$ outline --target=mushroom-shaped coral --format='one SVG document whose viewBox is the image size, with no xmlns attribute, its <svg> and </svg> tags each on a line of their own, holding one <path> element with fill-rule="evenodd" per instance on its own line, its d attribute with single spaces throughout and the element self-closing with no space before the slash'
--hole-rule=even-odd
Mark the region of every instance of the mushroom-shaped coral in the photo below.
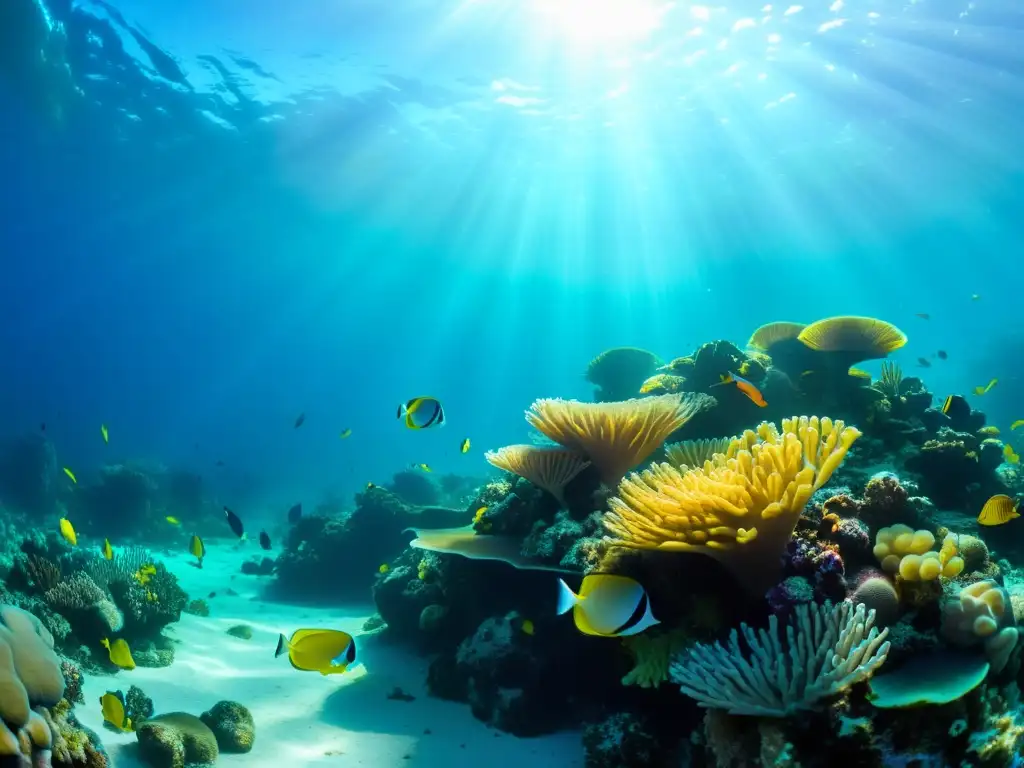
<svg viewBox="0 0 1024 768">
<path fill-rule="evenodd" d="M 897 670 L 875 676 L 870 682 L 872 704 L 878 708 L 903 708 L 945 704 L 962 698 L 982 683 L 989 671 L 989 664 L 981 656 L 947 651 L 915 656 Z"/>
<path fill-rule="evenodd" d="M 843 367 L 848 368 L 858 362 L 871 359 L 882 358 L 905 345 L 907 341 L 906 335 L 892 324 L 874 318 L 850 316 L 839 316 L 816 321 L 803 329 L 798 336 L 799 341 L 809 348 L 819 352 L 833 353 L 841 358 Z"/>
<path fill-rule="evenodd" d="M 550 492 L 560 503 L 564 504 L 563 492 L 566 485 L 591 463 L 574 451 L 557 448 L 548 449 L 526 444 L 508 446 L 485 454 L 486 460 L 495 467 L 515 474 Z"/>
<path fill-rule="evenodd" d="M 776 321 L 760 326 L 752 335 L 746 345 L 753 349 L 769 352 L 774 345 L 780 342 L 796 339 L 807 326 L 803 323 L 787 321 Z"/>
<path fill-rule="evenodd" d="M 934 551 L 935 537 L 930 531 L 924 530 L 915 531 L 907 526 L 898 524 L 879 529 L 876 535 L 874 554 L 885 571 L 892 574 L 897 574 L 906 582 L 933 581 L 941 576 L 953 579 L 963 571 L 964 561 L 957 553 L 956 537 L 953 533 L 946 536 L 939 551 Z"/>
<path fill-rule="evenodd" d="M 667 463 L 656 464 L 639 474 L 635 473 L 621 483 L 618 496 L 609 501 L 610 509 L 603 519 L 612 546 L 703 553 L 721 562 L 752 593 L 761 594 L 774 584 L 780 569 L 780 558 L 812 493 L 826 483 L 860 433 L 857 429 L 827 418 L 797 417 L 783 420 L 781 434 L 772 423 L 761 423 L 756 434 L 760 441 L 754 442 L 749 433 L 735 439 L 752 445 L 729 458 L 719 454 L 699 468 L 682 471 Z"/>
<path fill-rule="evenodd" d="M 610 487 L 614 487 L 627 471 L 646 460 L 668 437 L 698 413 L 713 406 L 716 401 L 707 395 L 688 393 L 605 403 L 585 403 L 573 400 L 541 399 L 534 402 L 525 416 L 531 425 L 550 439 L 570 450 L 588 457 L 600 471 L 603 481 Z"/>
<path fill-rule="evenodd" d="M 650 377 L 662 363 L 657 356 L 646 350 L 630 347 L 620 347 L 604 351 L 590 362 L 586 374 L 586 379 L 600 388 L 594 395 L 600 401 L 609 401 L 628 398 L 637 394 L 643 382 Z"/>
<path fill-rule="evenodd" d="M 951 644 L 966 647 L 983 643 L 993 671 L 998 672 L 1004 668 L 1018 640 L 1018 629 L 1013 625 L 1014 619 L 1007 592 L 992 580 L 983 580 L 962 588 L 957 599 L 949 601 L 944 605 L 942 615 L 942 634 Z"/>
</svg>

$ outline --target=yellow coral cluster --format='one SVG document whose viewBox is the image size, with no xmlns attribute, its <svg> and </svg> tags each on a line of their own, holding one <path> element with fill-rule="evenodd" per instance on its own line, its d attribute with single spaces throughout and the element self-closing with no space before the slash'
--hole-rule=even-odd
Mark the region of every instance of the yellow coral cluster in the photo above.
<svg viewBox="0 0 1024 768">
<path fill-rule="evenodd" d="M 936 541 L 934 534 L 926 530 L 915 531 L 907 525 L 899 524 L 878 529 L 873 553 L 885 572 L 898 575 L 907 582 L 932 581 L 940 577 L 955 578 L 964 570 L 964 560 L 958 555 L 957 538 L 953 533 L 946 535 L 938 552 L 932 549 Z"/>
<path fill-rule="evenodd" d="M 716 455 L 696 469 L 681 469 L 663 462 L 623 480 L 603 520 L 611 546 L 703 553 L 723 563 L 750 592 L 759 593 L 777 580 L 780 557 L 811 494 L 827 482 L 861 431 L 832 419 L 803 416 L 783 420 L 781 433 L 772 423 L 762 423 L 755 434 L 749 431 L 733 441 L 735 449 Z"/>
</svg>

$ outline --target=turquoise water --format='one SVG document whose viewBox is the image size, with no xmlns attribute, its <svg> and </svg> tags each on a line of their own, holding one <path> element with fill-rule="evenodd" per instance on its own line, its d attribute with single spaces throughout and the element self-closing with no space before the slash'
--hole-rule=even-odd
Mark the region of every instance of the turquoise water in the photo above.
<svg viewBox="0 0 1024 768">
<path fill-rule="evenodd" d="M 102 481 L 105 466 L 132 466 L 152 481 L 134 500 L 71 516 L 85 547 L 143 545 L 186 580 L 195 576 L 179 558 L 196 532 L 235 559 L 213 591 L 227 589 L 242 560 L 262 557 L 255 536 L 266 527 L 273 541 L 272 559 L 290 547 L 286 510 L 301 500 L 305 515 L 354 509 L 369 483 L 395 488 L 395 472 L 428 495 L 404 501 L 455 508 L 465 525 L 485 497 L 473 489 L 495 475 L 482 452 L 531 439 L 521 414 L 540 397 L 593 399 L 586 364 L 606 348 L 637 345 L 669 361 L 718 338 L 742 345 L 765 322 L 863 314 L 897 325 L 910 340 L 888 356 L 941 400 L 998 378 L 998 385 L 973 402 L 1017 449 L 1024 342 L 1016 317 L 1024 192 L 1019 136 L 1024 135 L 1024 16 L 1007 2 L 859 2 L 709 5 L 642 0 L 434 0 L 277 3 L 6 0 L 0 10 L 0 361 L 0 439 L 8 480 L 0 498 L 15 535 L 47 535 L 56 560 L 57 520 Z M 397 406 L 419 395 L 444 403 L 445 428 L 410 431 L 394 418 Z M 375 612 L 368 586 L 341 567 L 328 593 L 363 619 Z M 225 505 L 242 515 L 249 535 L 240 546 L 220 518 Z M 399 551 L 367 554 L 369 566 L 397 561 Z M 263 582 L 248 580 L 245 595 L 264 600 Z M 266 645 L 286 627 L 267 627 Z M 862 365 L 877 377 L 877 358 Z"/>
</svg>

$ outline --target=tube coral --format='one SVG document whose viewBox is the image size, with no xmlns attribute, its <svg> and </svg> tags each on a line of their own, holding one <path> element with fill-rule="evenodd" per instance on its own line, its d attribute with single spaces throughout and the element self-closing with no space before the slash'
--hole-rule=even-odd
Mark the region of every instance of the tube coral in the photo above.
<svg viewBox="0 0 1024 768">
<path fill-rule="evenodd" d="M 812 493 L 827 482 L 861 431 L 829 418 L 796 417 L 783 420 L 781 434 L 772 423 L 761 423 L 756 434 L 759 442 L 746 433 L 735 440 L 751 444 L 749 449 L 738 450 L 732 459 L 719 454 L 700 468 L 682 471 L 664 462 L 624 480 L 603 519 L 610 545 L 630 548 L 701 552 L 723 563 L 744 587 L 758 595 L 775 583 L 780 567 L 780 557 L 791 537 L 800 514 Z"/>
<path fill-rule="evenodd" d="M 573 400 L 543 399 L 535 401 L 526 415 L 528 422 L 547 437 L 570 450 L 588 457 L 598 468 L 606 485 L 613 488 L 630 469 L 645 461 L 668 437 L 698 413 L 715 405 L 714 398 L 698 393 L 688 393 L 604 403 L 585 403 Z"/>
<path fill-rule="evenodd" d="M 547 449 L 532 445 L 513 445 L 485 453 L 485 459 L 495 467 L 513 473 L 550 492 L 560 503 L 564 504 L 563 492 L 566 485 L 591 463 L 574 451 L 558 448 Z"/>
</svg>

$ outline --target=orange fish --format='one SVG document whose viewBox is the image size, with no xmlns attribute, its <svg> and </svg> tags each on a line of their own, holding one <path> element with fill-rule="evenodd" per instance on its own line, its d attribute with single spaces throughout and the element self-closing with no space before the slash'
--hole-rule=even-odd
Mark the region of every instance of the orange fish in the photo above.
<svg viewBox="0 0 1024 768">
<path fill-rule="evenodd" d="M 756 405 L 760 407 L 768 406 L 762 394 L 757 387 L 747 380 L 737 375 L 730 373 L 720 375 L 721 381 L 716 386 L 735 383 L 738 389 L 752 401 Z"/>
</svg>

